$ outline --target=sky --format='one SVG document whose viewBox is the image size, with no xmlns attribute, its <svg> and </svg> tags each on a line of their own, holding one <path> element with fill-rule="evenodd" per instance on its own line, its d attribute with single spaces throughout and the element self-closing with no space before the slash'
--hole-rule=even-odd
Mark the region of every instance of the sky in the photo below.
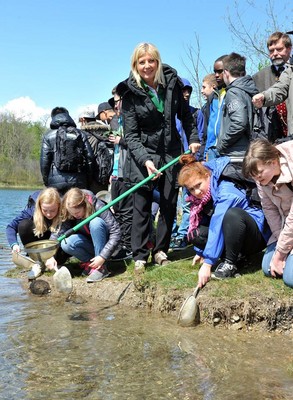
<svg viewBox="0 0 293 400">
<path fill-rule="evenodd" d="M 1 44 L 0 81 L 0 112 L 13 112 L 16 116 L 35 121 L 50 113 L 55 106 L 65 106 L 76 121 L 82 109 L 90 105 L 95 107 L 110 98 L 112 88 L 119 82 L 128 77 L 130 70 L 130 59 L 135 46 L 141 42 L 150 42 L 158 47 L 163 62 L 175 68 L 180 76 L 190 79 L 190 63 L 187 56 L 189 47 L 196 47 L 195 42 L 198 36 L 201 49 L 201 58 L 211 73 L 216 57 L 235 51 L 240 52 L 239 45 L 232 36 L 227 23 L 227 15 L 235 13 L 235 0 L 178 0 L 149 0 L 145 3 L 127 0 L 115 0 L 104 2 L 96 0 L 1 0 L 0 30 Z M 255 8 L 250 7 L 247 0 L 236 0 L 242 17 L 251 23 L 252 29 L 265 23 L 263 8 L 268 4 L 268 0 L 257 0 Z M 283 30 L 293 30 L 292 5 L 290 11 L 285 7 L 287 21 L 291 21 Z M 288 3 L 284 0 L 278 0 L 278 12 Z"/>
</svg>

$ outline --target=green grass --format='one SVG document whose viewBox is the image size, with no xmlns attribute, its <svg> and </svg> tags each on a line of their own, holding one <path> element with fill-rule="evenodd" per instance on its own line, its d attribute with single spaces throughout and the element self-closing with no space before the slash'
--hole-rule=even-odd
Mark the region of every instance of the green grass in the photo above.
<svg viewBox="0 0 293 400">
<path fill-rule="evenodd" d="M 257 298 L 263 296 L 277 300 L 288 299 L 292 296 L 292 289 L 286 286 L 281 279 L 274 279 L 265 277 L 261 269 L 261 261 L 262 255 L 260 254 L 251 259 L 249 263 L 245 268 L 241 270 L 241 277 L 229 279 L 223 281 L 213 280 L 209 281 L 204 291 L 208 291 L 210 297 L 219 298 L 229 298 L 234 299 L 245 298 Z M 194 254 L 192 248 L 186 250 L 167 254 L 172 262 L 165 266 L 159 266 L 148 263 L 143 279 L 144 285 L 153 286 L 159 286 L 167 290 L 172 289 L 183 290 L 188 288 L 192 289 L 197 285 L 199 265 L 192 266 L 192 259 Z M 124 264 L 120 271 L 118 270 L 115 279 L 128 281 L 133 280 L 134 262 L 132 261 Z M 114 275 L 116 269 L 113 263 L 110 267 L 111 270 L 113 265 Z"/>
<path fill-rule="evenodd" d="M 287 300 L 291 298 L 293 292 L 290 288 L 286 286 L 281 279 L 274 279 L 265 277 L 261 269 L 261 254 L 250 260 L 249 264 L 241 271 L 242 275 L 238 278 L 229 279 L 221 281 L 217 281 L 213 280 L 209 281 L 204 290 L 211 298 L 245 299 L 265 297 L 269 299 L 280 300 Z M 195 253 L 191 247 L 183 251 L 169 253 L 168 256 L 172 262 L 165 266 L 158 266 L 148 262 L 143 279 L 143 285 L 151 287 L 160 287 L 166 290 L 177 290 L 182 291 L 186 289 L 192 289 L 197 285 L 199 265 L 192 266 L 192 260 Z M 134 277 L 134 261 L 129 260 L 122 262 L 113 262 L 109 264 L 109 268 L 112 272 L 111 279 L 119 281 L 132 281 Z M 17 267 L 6 272 L 6 276 L 13 277 L 19 277 L 23 268 Z M 77 260 L 71 259 L 67 265 L 69 269 L 74 268 L 74 266 L 76 271 Z M 52 273 L 46 271 L 45 275 L 51 275 Z M 79 279 L 78 277 L 73 279 Z"/>
</svg>

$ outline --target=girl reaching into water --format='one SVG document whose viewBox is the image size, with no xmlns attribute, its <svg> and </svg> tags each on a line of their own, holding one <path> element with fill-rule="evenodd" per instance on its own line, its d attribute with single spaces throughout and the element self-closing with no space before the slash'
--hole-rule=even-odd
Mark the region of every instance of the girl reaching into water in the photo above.
<svg viewBox="0 0 293 400">
<path fill-rule="evenodd" d="M 188 240 L 195 245 L 196 254 L 193 264 L 199 261 L 202 265 L 199 271 L 198 283 L 201 288 L 208 282 L 211 276 L 216 279 L 223 279 L 235 276 L 238 270 L 237 261 L 240 256 L 247 256 L 258 253 L 266 247 L 266 242 L 270 233 L 265 229 L 266 225 L 263 211 L 258 207 L 250 206 L 244 189 L 237 188 L 234 183 L 221 177 L 222 171 L 230 162 L 229 157 L 223 157 L 202 163 L 196 161 L 193 155 L 182 155 L 179 162 L 184 165 L 180 171 L 178 181 L 181 186 L 186 187 L 190 195 L 187 200 L 191 202 L 190 220 Z M 223 260 L 212 274 L 211 269 L 217 264 L 219 259 Z"/>
<path fill-rule="evenodd" d="M 7 225 L 6 232 L 7 240 L 12 250 L 19 253 L 21 250 L 18 240 L 18 234 L 23 245 L 36 241 L 53 239 L 55 236 L 61 223 L 60 213 L 61 209 L 61 199 L 58 191 L 54 188 L 47 188 L 43 190 L 34 192 L 33 194 L 29 196 L 28 202 L 24 210 Z M 45 266 L 49 269 L 57 269 L 57 264 L 59 265 L 65 262 L 68 256 L 59 248 L 55 257 L 52 257 L 46 261 Z M 28 274 L 28 279 L 33 279 L 37 277 L 42 273 L 40 265 L 34 264 L 33 268 Z"/>
<path fill-rule="evenodd" d="M 282 277 L 285 284 L 292 288 L 293 286 L 293 259 L 292 255 L 293 247 L 293 159 L 293 140 L 277 145 L 273 145 L 268 141 L 264 139 L 258 139 L 251 143 L 246 153 L 243 164 L 243 172 L 245 176 L 251 176 L 256 182 L 263 210 L 272 232 L 262 263 L 262 268 L 265 275 L 273 278 Z"/>
<path fill-rule="evenodd" d="M 76 232 L 61 242 L 62 249 L 67 253 L 77 258 L 82 262 L 83 274 L 87 276 L 87 283 L 100 281 L 108 276 L 109 272 L 104 262 L 109 259 L 118 246 L 121 236 L 119 225 L 111 211 L 108 209 L 83 226 Z M 88 217 L 105 205 L 101 200 L 97 199 L 93 193 L 85 189 L 71 188 L 64 196 L 62 203 L 62 226 L 59 234 L 61 235 L 69 229 L 73 228 L 75 225 Z"/>
</svg>

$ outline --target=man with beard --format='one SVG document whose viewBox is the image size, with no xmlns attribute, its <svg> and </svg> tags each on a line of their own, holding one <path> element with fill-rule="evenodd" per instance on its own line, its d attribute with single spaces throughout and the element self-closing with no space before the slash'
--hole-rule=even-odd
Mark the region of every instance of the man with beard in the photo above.
<svg viewBox="0 0 293 400">
<path fill-rule="evenodd" d="M 288 34 L 280 32 L 275 32 L 267 39 L 267 46 L 270 59 L 272 64 L 264 68 L 258 72 L 252 77 L 257 87 L 260 92 L 267 90 L 278 81 L 282 72 L 291 65 L 292 59 L 290 57 L 292 49 L 292 44 L 291 39 Z M 277 139 L 287 136 L 288 132 L 287 125 L 287 112 L 286 103 L 283 102 L 276 106 L 263 107 L 264 121 L 267 139 L 272 142 L 273 142 Z"/>
</svg>

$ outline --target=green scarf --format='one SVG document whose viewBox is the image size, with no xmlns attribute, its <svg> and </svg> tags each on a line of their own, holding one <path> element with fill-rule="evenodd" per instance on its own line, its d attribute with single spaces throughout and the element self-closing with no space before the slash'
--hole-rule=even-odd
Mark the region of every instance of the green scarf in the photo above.
<svg viewBox="0 0 293 400">
<path fill-rule="evenodd" d="M 159 85 L 159 88 L 157 92 L 157 97 L 153 92 L 153 91 L 149 89 L 148 85 L 141 79 L 141 82 L 142 86 L 149 96 L 151 100 L 159 112 L 163 113 L 164 109 L 165 92 L 163 88 Z"/>
</svg>

